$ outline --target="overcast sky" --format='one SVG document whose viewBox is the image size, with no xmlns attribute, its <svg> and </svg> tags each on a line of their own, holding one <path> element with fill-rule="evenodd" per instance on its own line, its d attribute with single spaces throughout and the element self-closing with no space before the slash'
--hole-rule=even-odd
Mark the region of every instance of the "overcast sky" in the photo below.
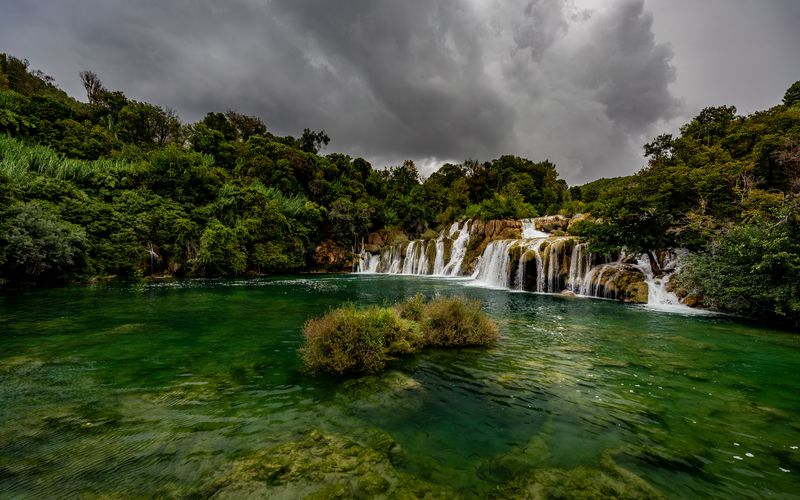
<svg viewBox="0 0 800 500">
<path fill-rule="evenodd" d="M 636 172 L 643 164 L 641 145 L 657 134 L 676 129 L 707 105 L 730 104 L 747 113 L 779 103 L 787 87 L 800 78 L 800 0 L 347 0 L 3 0 L 0 19 L 0 50 L 30 60 L 32 66 L 53 76 L 60 87 L 75 97 L 86 99 L 77 74 L 86 68 L 97 73 L 108 88 L 122 90 L 128 97 L 175 108 L 184 121 L 196 121 L 209 111 L 235 110 L 260 116 L 274 133 L 298 135 L 304 128 L 325 129 L 332 140 L 328 150 L 366 157 L 377 168 L 412 159 L 427 173 L 445 161 L 484 160 L 511 153 L 537 160 L 550 159 L 570 184 Z"/>
</svg>

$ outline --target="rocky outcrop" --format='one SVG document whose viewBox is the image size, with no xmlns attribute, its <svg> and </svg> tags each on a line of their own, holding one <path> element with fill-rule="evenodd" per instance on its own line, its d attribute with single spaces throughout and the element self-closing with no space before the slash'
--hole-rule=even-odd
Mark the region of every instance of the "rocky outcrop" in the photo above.
<svg viewBox="0 0 800 500">
<path fill-rule="evenodd" d="M 408 237 L 402 230 L 396 229 L 389 230 L 387 229 L 382 229 L 382 230 L 375 232 L 369 234 L 367 239 L 366 244 L 380 248 L 385 246 L 398 244 L 402 242 L 409 242 Z"/>
<path fill-rule="evenodd" d="M 583 213 L 581 214 L 577 214 L 570 218 L 566 229 L 571 235 L 575 228 L 576 224 L 581 223 L 580 222 L 592 220 L 591 214 L 587 213 Z"/>
<path fill-rule="evenodd" d="M 517 239 L 521 237 L 522 224 L 520 220 L 508 219 L 498 219 L 496 220 L 490 220 L 486 222 L 479 221 L 475 221 L 470 230 L 471 235 L 478 235 L 490 240 L 497 239 Z"/>
<path fill-rule="evenodd" d="M 564 216 L 558 215 L 540 217 L 533 219 L 535 228 L 540 231 L 543 231 L 548 233 L 552 233 L 556 231 L 561 231 L 566 232 L 570 223 L 570 219 Z"/>
<path fill-rule="evenodd" d="M 649 291 L 646 277 L 641 269 L 630 263 L 614 262 L 596 267 L 590 271 L 581 290 L 583 294 L 637 303 L 648 303 L 648 297 Z"/>
<path fill-rule="evenodd" d="M 349 251 L 330 240 L 326 240 L 316 247 L 314 257 L 316 265 L 320 268 L 328 270 L 347 270 L 351 269 L 357 256 L 355 256 Z"/>
</svg>

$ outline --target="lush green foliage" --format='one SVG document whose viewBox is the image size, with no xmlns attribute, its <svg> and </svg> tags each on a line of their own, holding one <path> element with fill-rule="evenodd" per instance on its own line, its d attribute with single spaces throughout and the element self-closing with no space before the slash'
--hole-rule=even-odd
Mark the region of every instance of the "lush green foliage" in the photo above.
<svg viewBox="0 0 800 500">
<path fill-rule="evenodd" d="M 693 255 L 677 281 L 684 291 L 702 298 L 703 303 L 709 306 L 757 318 L 783 322 L 800 327 L 800 236 L 800 196 L 785 200 L 770 214 L 761 214 L 746 223 L 726 230 L 723 235 L 712 243 L 707 253 Z"/>
<path fill-rule="evenodd" d="M 348 259 L 316 262 L 317 248 L 334 248 L 341 257 L 371 231 L 384 228 L 400 229 L 412 238 L 446 226 L 467 215 L 484 218 L 519 217 L 555 211 L 568 195 L 551 162 L 536 163 L 509 155 L 483 164 L 473 161 L 444 167 L 424 180 L 411 160 L 397 167 L 377 171 L 365 160 L 340 154 L 318 154 L 331 140 L 325 132 L 304 129 L 300 138 L 274 136 L 261 119 L 233 111 L 209 113 L 196 124 L 182 124 L 174 111 L 127 98 L 122 92 L 108 90 L 94 72 L 81 72 L 88 103 L 76 101 L 57 88 L 46 74 L 30 70 L 26 61 L 0 54 L 0 168 L 8 198 L 0 208 L 2 216 L 16 203 L 47 201 L 52 215 L 83 230 L 86 242 L 74 264 L 57 272 L 49 266 L 36 275 L 23 272 L 0 275 L 0 280 L 35 281 L 101 275 L 165 274 L 207 276 L 286 272 L 332 266 L 338 269 L 350 267 Z"/>
<path fill-rule="evenodd" d="M 800 275 L 797 259 L 800 235 L 795 222 L 800 215 L 797 199 L 800 195 L 800 107 L 797 99 L 800 81 L 787 90 L 782 105 L 747 116 L 737 116 L 735 108 L 727 106 L 707 108 L 682 128 L 680 136 L 662 135 L 643 147 L 649 164 L 635 176 L 602 180 L 569 190 L 572 197 L 582 205 L 573 208 L 592 212 L 596 220 L 577 224 L 572 231 L 589 239 L 593 252 L 612 253 L 622 249 L 630 253 L 647 253 L 655 265 L 660 251 L 677 247 L 687 248 L 695 253 L 678 280 L 684 284 L 680 292 L 700 295 L 705 304 L 721 310 L 778 321 L 798 323 L 798 286 Z"/>
<path fill-rule="evenodd" d="M 300 351 L 305 366 L 312 372 L 351 373 L 376 373 L 385 368 L 388 362 L 402 355 L 412 354 L 428 346 L 452 347 L 489 345 L 498 339 L 498 330 L 496 324 L 480 311 L 480 302 L 458 297 L 440 297 L 426 303 L 420 294 L 413 298 L 394 307 L 378 307 L 358 308 L 351 304 L 334 310 L 319 318 L 309 320 L 304 327 L 305 342 Z"/>
<path fill-rule="evenodd" d="M 196 124 L 182 124 L 173 110 L 129 99 L 122 92 L 106 89 L 95 73 L 81 72 L 88 103 L 69 98 L 44 72 L 31 70 L 26 61 L 0 53 L 0 214 L 2 218 L 0 283 L 79 279 L 95 275 L 171 275 L 215 276 L 350 267 L 349 251 L 372 230 L 397 229 L 414 239 L 465 217 L 491 219 L 591 212 L 594 218 L 574 226 L 572 232 L 588 239 L 594 252 L 612 254 L 621 250 L 649 255 L 656 269 L 663 250 L 684 246 L 698 255 L 684 274 L 714 307 L 750 315 L 794 317 L 793 292 L 784 290 L 754 257 L 747 261 L 759 269 L 742 281 L 740 296 L 759 297 L 747 303 L 731 299 L 709 282 L 700 288 L 702 277 L 728 283 L 736 262 L 728 248 L 737 248 L 753 234 L 767 247 L 747 250 L 767 255 L 795 252 L 798 235 L 791 224 L 778 222 L 796 217 L 800 178 L 800 81 L 788 88 L 779 106 L 742 117 L 730 106 L 709 107 L 681 128 L 680 136 L 660 135 L 643 147 L 648 165 L 634 176 L 600 180 L 568 189 L 552 164 L 507 155 L 485 163 L 472 160 L 444 166 L 424 180 L 412 162 L 377 171 L 366 160 L 335 153 L 323 156 L 318 153 L 331 141 L 324 131 L 303 130 L 301 137 L 274 136 L 260 118 L 231 111 L 209 113 Z M 800 282 L 795 265 L 781 267 L 786 283 Z M 28 262 L 20 256 L 25 248 L 35 249 Z M 777 284 L 769 294 L 759 288 Z"/>
</svg>

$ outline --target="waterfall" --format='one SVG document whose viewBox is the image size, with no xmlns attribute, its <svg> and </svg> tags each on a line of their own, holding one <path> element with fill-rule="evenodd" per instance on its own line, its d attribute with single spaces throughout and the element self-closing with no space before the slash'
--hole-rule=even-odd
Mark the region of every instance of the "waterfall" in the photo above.
<svg viewBox="0 0 800 500">
<path fill-rule="evenodd" d="M 444 257 L 445 259 L 445 236 L 443 233 L 435 242 L 435 256 L 432 274 L 438 276 L 442 275 L 444 270 L 445 264 Z"/>
<path fill-rule="evenodd" d="M 415 274 L 415 265 L 416 261 L 415 254 L 415 250 L 417 247 L 417 241 L 411 241 L 408 245 L 406 249 L 405 256 L 403 262 L 402 274 Z"/>
<path fill-rule="evenodd" d="M 494 287 L 500 287 L 505 288 L 509 286 L 510 270 L 510 250 L 517 240 L 496 240 L 489 243 L 481 257 L 474 275 L 474 279 L 482 284 Z"/>
<path fill-rule="evenodd" d="M 576 243 L 573 248 L 570 260 L 570 264 L 566 286 L 567 288 L 575 293 L 580 293 L 582 284 L 584 277 L 591 267 L 591 255 L 587 250 L 587 245 L 584 243 Z"/>
<path fill-rule="evenodd" d="M 526 239 L 545 238 L 549 236 L 549 234 L 545 232 L 537 230 L 535 226 L 535 219 L 522 219 L 522 238 Z"/>
<path fill-rule="evenodd" d="M 449 276 L 458 276 L 461 271 L 461 267 L 466 254 L 470 235 L 469 230 L 471 221 L 467 220 L 460 226 L 454 224 L 451 228 L 450 238 L 452 238 L 457 231 L 458 236 L 453 243 L 450 260 L 442 271 L 442 275 Z"/>
<path fill-rule="evenodd" d="M 677 257 L 670 253 L 664 267 L 668 272 L 662 277 L 656 278 L 646 256 L 639 256 L 637 260 L 623 254 L 616 256 L 597 256 L 589 253 L 587 243 L 581 243 L 568 236 L 551 236 L 535 229 L 535 219 L 521 220 L 522 238 L 489 241 L 483 252 L 474 262 L 474 271 L 471 276 L 474 283 L 492 287 L 531 291 L 541 293 L 560 293 L 567 290 L 579 295 L 628 300 L 643 300 L 644 287 L 646 283 L 648 303 L 653 306 L 684 307 L 676 295 L 668 291 L 669 276 L 677 269 Z M 435 239 L 417 240 L 383 247 L 379 255 L 367 252 L 363 243 L 357 264 L 358 272 L 453 277 L 461 276 L 471 238 L 472 220 L 453 223 Z M 479 230 L 474 236 L 485 238 Z"/>
<path fill-rule="evenodd" d="M 359 257 L 357 268 L 357 273 L 370 274 L 377 273 L 381 262 L 381 255 L 374 255 L 364 250 L 364 245 L 362 240 L 362 248 Z"/>
<path fill-rule="evenodd" d="M 677 258 L 670 254 L 668 256 L 669 260 L 664 265 L 665 269 L 674 268 L 670 274 L 665 273 L 660 279 L 655 277 L 649 258 L 643 254 L 638 259 L 636 265 L 644 274 L 648 287 L 648 305 L 659 307 L 688 307 L 683 305 L 678 297 L 672 292 L 668 291 L 668 284 L 671 277 L 677 270 Z"/>
<path fill-rule="evenodd" d="M 560 252 L 562 244 L 562 240 L 557 240 L 550 243 L 549 249 L 548 262 L 547 287 L 546 292 L 555 293 L 560 292 Z"/>
</svg>

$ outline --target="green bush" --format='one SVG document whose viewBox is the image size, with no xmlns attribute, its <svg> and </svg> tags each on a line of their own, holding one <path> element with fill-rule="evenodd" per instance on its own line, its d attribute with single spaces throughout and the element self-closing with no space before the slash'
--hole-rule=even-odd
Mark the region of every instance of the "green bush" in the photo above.
<svg viewBox="0 0 800 500">
<path fill-rule="evenodd" d="M 360 310 L 351 304 L 330 312 L 320 318 L 310 320 L 305 324 L 304 333 L 307 341 L 301 349 L 301 355 L 307 368 L 314 372 L 353 373 L 375 373 L 383 369 L 388 361 L 397 355 L 414 353 L 421 341 L 419 327 L 416 323 L 401 318 L 395 309 L 389 308 L 372 307 Z"/>
<path fill-rule="evenodd" d="M 461 297 L 440 297 L 425 305 L 422 321 L 422 331 L 426 345 L 435 346 L 473 346 L 490 344 L 498 340 L 498 328 L 494 322 L 481 312 L 479 300 L 471 300 Z"/>
<path fill-rule="evenodd" d="M 360 374 L 380 372 L 388 362 L 402 355 L 412 354 L 428 346 L 450 347 L 488 345 L 499 339 L 497 325 L 480 311 L 480 302 L 458 297 L 440 297 L 427 304 L 419 293 L 414 297 L 393 307 L 380 307 L 358 308 L 351 304 L 332 311 L 319 318 L 309 320 L 304 327 L 305 342 L 299 351 L 306 368 L 315 373 L 323 372 Z"/>
</svg>

